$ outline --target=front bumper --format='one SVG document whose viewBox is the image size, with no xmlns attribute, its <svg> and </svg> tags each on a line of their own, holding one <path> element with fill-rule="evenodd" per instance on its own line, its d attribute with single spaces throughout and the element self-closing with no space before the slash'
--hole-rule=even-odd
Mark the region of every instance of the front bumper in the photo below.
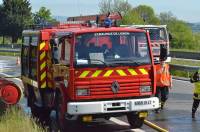
<svg viewBox="0 0 200 132">
<path fill-rule="evenodd" d="M 125 112 L 138 111 L 142 111 L 151 110 L 159 108 L 159 99 L 156 97 L 150 97 L 152 98 L 136 99 L 122 100 L 104 101 L 85 102 L 71 102 L 67 104 L 67 113 L 71 115 L 76 115 L 93 114 L 101 114 L 110 113 Z"/>
</svg>

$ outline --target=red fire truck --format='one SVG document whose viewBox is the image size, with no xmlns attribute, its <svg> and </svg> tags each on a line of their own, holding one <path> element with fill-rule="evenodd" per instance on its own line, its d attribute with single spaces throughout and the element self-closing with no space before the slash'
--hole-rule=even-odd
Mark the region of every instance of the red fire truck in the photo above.
<svg viewBox="0 0 200 132">
<path fill-rule="evenodd" d="M 61 130 L 70 128 L 75 121 L 89 122 L 97 118 L 103 118 L 108 119 L 111 117 L 126 115 L 130 125 L 134 128 L 141 127 L 147 114 L 147 111 L 155 109 L 159 107 L 159 101 L 157 97 L 153 97 L 156 89 L 155 72 L 155 68 L 149 34 L 145 30 L 122 27 L 112 27 L 108 28 L 102 27 L 88 27 L 73 23 L 63 24 L 49 28 L 29 30 L 23 31 L 23 41 L 21 57 L 22 67 L 22 78 L 25 88 L 25 93 L 28 100 L 28 106 L 31 108 L 32 114 L 42 118 L 47 118 L 50 116 L 52 121 L 51 128 L 56 129 L 58 125 Z M 146 50 L 141 52 L 141 44 L 145 46 Z"/>
<path fill-rule="evenodd" d="M 169 55 L 169 39 L 171 39 L 171 36 L 168 34 L 167 29 L 167 25 L 133 25 L 129 27 L 131 27 L 141 29 L 147 30 L 148 31 L 150 35 L 150 39 L 153 51 L 154 59 L 158 61 L 159 61 L 160 53 L 160 45 L 162 45 L 166 46 L 167 50 L 167 55 Z M 171 57 L 168 57 L 166 61 L 169 62 L 171 61 Z"/>
</svg>

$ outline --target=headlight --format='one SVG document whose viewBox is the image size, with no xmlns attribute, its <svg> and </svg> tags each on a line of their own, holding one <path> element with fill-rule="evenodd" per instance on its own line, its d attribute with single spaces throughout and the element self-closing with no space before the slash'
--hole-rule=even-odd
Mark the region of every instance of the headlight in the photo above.
<svg viewBox="0 0 200 132">
<path fill-rule="evenodd" d="M 88 96 L 90 93 L 89 89 L 77 89 L 76 93 L 78 97 L 79 96 Z"/>
<path fill-rule="evenodd" d="M 151 86 L 140 86 L 140 92 L 142 93 L 147 92 L 151 92 L 152 91 Z"/>
</svg>

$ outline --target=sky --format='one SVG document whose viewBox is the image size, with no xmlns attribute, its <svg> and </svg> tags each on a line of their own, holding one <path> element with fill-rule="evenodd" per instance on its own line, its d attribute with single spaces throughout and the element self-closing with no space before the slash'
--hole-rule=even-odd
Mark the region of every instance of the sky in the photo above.
<svg viewBox="0 0 200 132">
<path fill-rule="evenodd" d="M 135 7 L 142 4 L 151 6 L 154 10 L 157 15 L 161 12 L 166 12 L 171 11 L 175 17 L 176 16 L 179 19 L 189 22 L 200 22 L 200 1 L 198 0 L 128 0 L 129 3 L 134 7 Z M 99 11 L 98 5 L 101 0 L 29 0 L 31 4 L 32 8 L 33 13 L 34 12 L 38 11 L 41 6 L 43 6 L 51 10 L 51 12 L 53 16 L 67 16 L 67 17 L 71 16 L 86 15 L 97 14 Z M 0 0 L 0 3 L 2 3 L 2 0 Z"/>
</svg>

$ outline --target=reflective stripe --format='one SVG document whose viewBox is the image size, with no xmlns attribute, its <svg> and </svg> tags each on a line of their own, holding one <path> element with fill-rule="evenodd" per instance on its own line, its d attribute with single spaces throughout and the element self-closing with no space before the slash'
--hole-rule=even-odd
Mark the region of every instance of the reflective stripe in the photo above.
<svg viewBox="0 0 200 132">
<path fill-rule="evenodd" d="M 46 62 L 43 62 L 40 66 L 40 71 L 44 69 L 46 66 Z"/>
<path fill-rule="evenodd" d="M 82 72 L 82 73 L 79 77 L 79 78 L 83 78 L 87 76 L 88 75 L 90 71 L 86 71 Z"/>
<path fill-rule="evenodd" d="M 43 54 L 40 55 L 40 60 L 43 60 L 46 55 L 46 52 L 45 51 L 41 53 Z"/>
<path fill-rule="evenodd" d="M 148 74 L 148 72 L 144 69 L 139 69 L 142 74 Z"/>
<path fill-rule="evenodd" d="M 92 77 L 96 77 L 103 71 L 101 70 L 96 70 L 92 75 Z"/>
<path fill-rule="evenodd" d="M 125 72 L 122 70 L 116 70 L 119 75 L 122 76 L 127 76 Z"/>
<path fill-rule="evenodd" d="M 109 70 L 102 76 L 106 77 L 110 76 L 112 74 L 113 70 Z"/>
<path fill-rule="evenodd" d="M 38 88 L 38 84 L 37 81 L 30 79 L 24 76 L 22 76 L 22 81 L 24 81 L 24 82 L 29 84 L 30 85 L 34 86 L 34 87 Z"/>
<path fill-rule="evenodd" d="M 131 74 L 132 75 L 138 75 L 135 71 L 134 69 L 128 69 L 128 70 Z"/>
<path fill-rule="evenodd" d="M 44 82 L 41 86 L 41 88 L 46 88 L 46 82 Z"/>
<path fill-rule="evenodd" d="M 45 42 L 42 42 L 40 45 L 40 50 L 42 50 L 45 46 Z"/>
<path fill-rule="evenodd" d="M 43 72 L 40 78 L 41 82 L 46 76 L 46 72 Z"/>
<path fill-rule="evenodd" d="M 146 75 L 148 75 L 148 73 L 146 69 L 142 68 L 138 70 L 141 72 L 136 73 L 138 72 L 134 69 L 126 69 L 110 70 L 101 70 L 83 71 L 80 73 L 80 71 L 75 71 L 76 74 L 81 73 L 79 74 L 79 78 L 91 77 L 93 78 L 101 76 L 102 77 L 107 77 L 111 76 L 114 71 L 116 71 L 116 74 L 117 72 L 119 76 L 128 76 L 132 75 L 133 76 L 141 74 Z M 104 72 L 103 75 L 100 73 Z M 125 71 L 128 70 L 128 72 Z M 91 73 L 90 75 L 88 74 Z M 115 74 L 114 76 L 116 76 Z"/>
</svg>

